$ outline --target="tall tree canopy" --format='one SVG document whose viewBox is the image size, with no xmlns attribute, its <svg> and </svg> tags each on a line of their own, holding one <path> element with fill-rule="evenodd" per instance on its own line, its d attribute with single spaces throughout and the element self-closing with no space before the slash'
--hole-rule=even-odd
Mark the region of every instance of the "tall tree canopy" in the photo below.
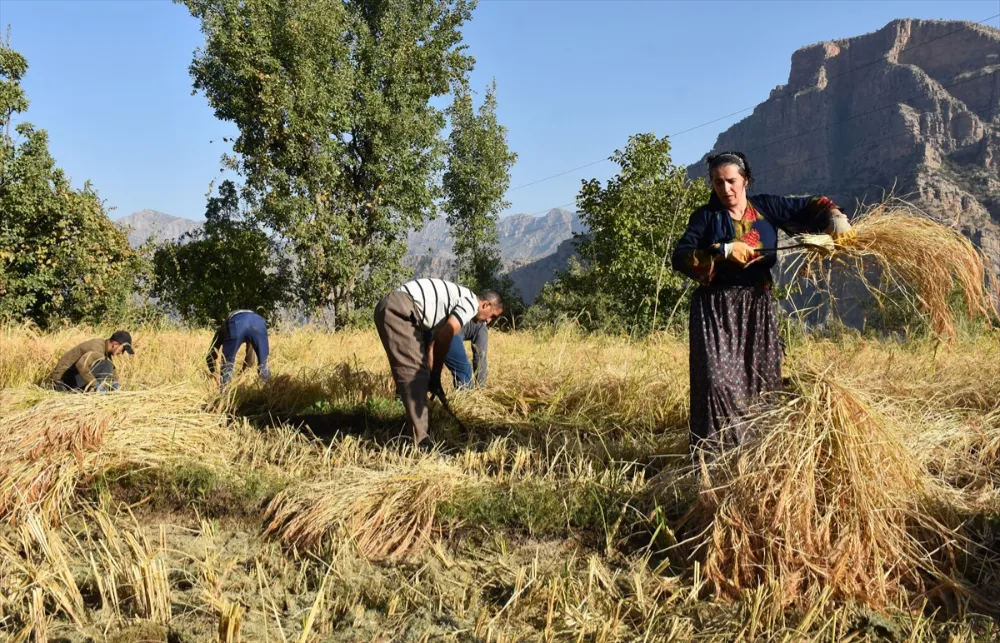
<svg viewBox="0 0 1000 643">
<path fill-rule="evenodd" d="M 458 263 L 459 281 L 474 290 L 486 288 L 501 289 L 503 285 L 498 226 L 499 213 L 510 204 L 503 199 L 510 182 L 510 169 L 517 157 L 507 146 L 507 130 L 498 122 L 496 114 L 496 83 L 487 92 L 478 111 L 474 110 L 472 95 L 466 87 L 456 87 L 454 103 L 447 111 L 452 125 L 448 143 L 448 166 L 443 178 L 445 197 L 443 205 L 451 231 Z"/>
<path fill-rule="evenodd" d="M 432 104 L 434 98 L 448 94 L 453 84 L 462 82 L 474 63 L 461 44 L 460 26 L 471 17 L 471 0 L 182 0 L 200 22 L 207 41 L 190 66 L 196 90 L 202 90 L 219 118 L 235 123 L 240 131 L 225 162 L 243 178 L 243 197 L 259 222 L 282 237 L 293 256 L 299 302 L 314 310 L 333 305 L 339 319 L 370 305 L 401 277 L 406 233 L 435 214 L 443 166 L 445 113 Z"/>
</svg>

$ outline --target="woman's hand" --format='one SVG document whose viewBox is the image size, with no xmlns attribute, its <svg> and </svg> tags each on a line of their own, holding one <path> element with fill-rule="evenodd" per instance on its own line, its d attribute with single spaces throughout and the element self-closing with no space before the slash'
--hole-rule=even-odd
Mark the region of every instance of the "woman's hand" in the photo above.
<svg viewBox="0 0 1000 643">
<path fill-rule="evenodd" d="M 745 243 L 740 241 L 736 241 L 731 244 L 730 252 L 728 258 L 735 262 L 744 266 L 748 265 L 760 258 L 754 249 Z"/>
<path fill-rule="evenodd" d="M 829 223 L 826 232 L 835 242 L 841 245 L 846 245 L 857 236 L 846 216 L 838 210 L 834 210 L 831 214 Z"/>
</svg>

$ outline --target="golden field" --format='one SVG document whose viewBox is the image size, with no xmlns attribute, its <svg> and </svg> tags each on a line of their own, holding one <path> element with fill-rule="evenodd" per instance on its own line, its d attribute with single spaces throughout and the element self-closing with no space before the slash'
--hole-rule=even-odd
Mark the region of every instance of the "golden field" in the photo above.
<svg viewBox="0 0 1000 643">
<path fill-rule="evenodd" d="M 118 359 L 124 390 L 110 395 L 62 395 L 38 386 L 64 350 L 110 330 L 74 328 L 48 334 L 8 325 L 0 339 L 0 639 L 88 641 L 459 641 L 914 640 L 992 640 L 1000 636 L 995 620 L 1000 595 L 1000 344 L 988 330 L 943 344 L 933 339 L 879 340 L 846 334 L 833 339 L 787 336 L 786 389 L 753 419 L 759 439 L 716 460 L 692 462 L 687 452 L 687 353 L 685 337 L 664 334 L 640 341 L 582 334 L 572 329 L 491 334 L 489 387 L 450 398 L 467 431 L 432 402 L 432 432 L 443 448 L 429 456 L 413 452 L 375 331 L 280 330 L 271 334 L 271 382 L 247 374 L 221 399 L 203 364 L 211 333 L 132 328 L 138 354 Z"/>
</svg>

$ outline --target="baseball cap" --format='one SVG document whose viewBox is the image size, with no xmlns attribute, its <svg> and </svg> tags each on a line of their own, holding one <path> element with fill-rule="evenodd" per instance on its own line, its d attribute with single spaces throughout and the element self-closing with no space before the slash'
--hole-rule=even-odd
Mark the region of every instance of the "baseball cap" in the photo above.
<svg viewBox="0 0 1000 643">
<path fill-rule="evenodd" d="M 122 344 L 126 353 L 133 355 L 135 352 L 132 346 L 132 339 L 129 332 L 122 330 L 118 330 L 113 333 L 110 340 Z"/>
</svg>

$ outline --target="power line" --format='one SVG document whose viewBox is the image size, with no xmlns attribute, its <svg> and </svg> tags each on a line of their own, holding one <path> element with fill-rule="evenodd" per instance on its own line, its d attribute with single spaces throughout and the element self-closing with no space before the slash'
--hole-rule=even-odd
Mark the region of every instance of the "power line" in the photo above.
<svg viewBox="0 0 1000 643">
<path fill-rule="evenodd" d="M 568 170 L 544 177 L 510 188 L 508 192 L 514 191 L 537 184 L 610 160 L 609 156 L 586 163 Z M 974 25 L 980 25 L 1000 16 L 1000 14 L 996 14 L 982 20 L 969 23 L 962 27 L 939 36 L 905 48 L 895 54 L 897 56 L 905 52 L 910 51 L 937 41 L 970 28 Z M 714 123 L 751 110 L 755 109 L 757 105 L 753 105 L 669 135 L 672 138 L 701 128 Z M 890 54 L 886 55 L 848 70 L 839 74 L 827 77 L 827 82 L 847 75 L 887 60 L 894 54 Z M 769 97 L 768 101 L 779 100 L 796 93 L 787 90 L 782 94 Z"/>
</svg>

